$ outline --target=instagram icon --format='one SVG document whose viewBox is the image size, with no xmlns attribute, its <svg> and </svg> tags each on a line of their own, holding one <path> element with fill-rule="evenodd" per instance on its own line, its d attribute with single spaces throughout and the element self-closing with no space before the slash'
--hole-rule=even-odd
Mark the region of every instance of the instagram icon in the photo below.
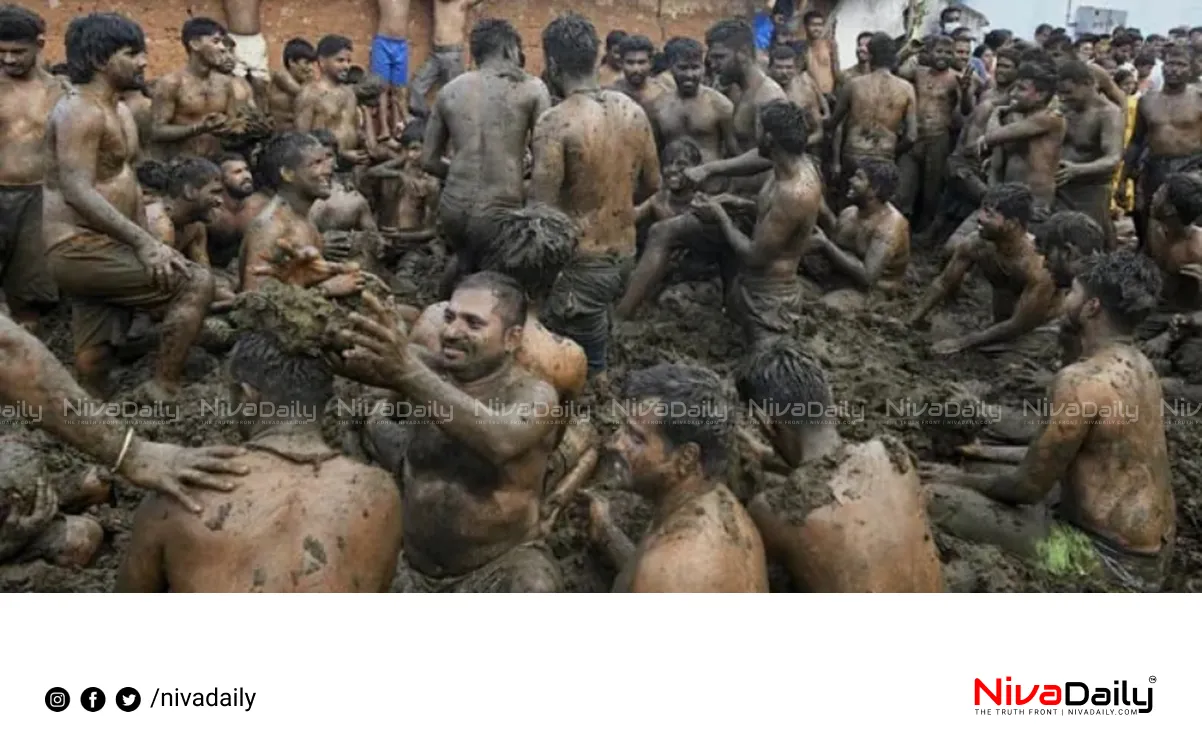
<svg viewBox="0 0 1202 743">
<path fill-rule="evenodd" d="M 60 687 L 54 687 L 47 691 L 45 697 L 45 701 L 47 708 L 54 712 L 60 712 L 66 709 L 70 703 L 70 695 L 66 690 Z"/>
</svg>

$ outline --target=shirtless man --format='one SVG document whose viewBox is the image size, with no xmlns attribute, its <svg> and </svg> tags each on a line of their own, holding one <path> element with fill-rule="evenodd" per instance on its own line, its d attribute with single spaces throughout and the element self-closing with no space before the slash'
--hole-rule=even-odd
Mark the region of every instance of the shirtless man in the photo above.
<svg viewBox="0 0 1202 743">
<path fill-rule="evenodd" d="M 268 109 L 277 131 L 289 131 L 295 128 L 295 117 L 296 99 L 303 86 L 313 80 L 315 76 L 314 65 L 317 61 L 317 54 L 313 45 L 303 38 L 293 38 L 286 43 L 283 52 L 283 69 L 278 69 L 271 72 L 268 96 Z"/>
<path fill-rule="evenodd" d="M 622 61 L 620 51 L 621 44 L 629 35 L 625 30 L 615 29 L 607 34 L 605 40 L 605 50 L 600 60 L 598 68 L 598 80 L 601 87 L 608 88 L 615 84 L 623 76 Z"/>
<path fill-rule="evenodd" d="M 296 99 L 296 131 L 306 133 L 321 129 L 329 129 L 337 140 L 340 156 L 353 165 L 361 165 L 368 162 L 367 148 L 373 143 L 365 143 L 360 132 L 357 99 L 353 88 L 346 84 L 347 73 L 351 65 L 352 43 L 345 36 L 327 35 L 320 40 L 317 47 L 319 74 L 316 79 L 304 85 Z"/>
<path fill-rule="evenodd" d="M 966 80 L 971 82 L 971 77 L 962 75 L 953 69 L 954 51 L 952 39 L 939 36 L 931 51 L 930 66 L 921 65 L 916 68 L 912 80 L 916 90 L 917 142 L 899 160 L 901 181 L 898 198 L 900 209 L 914 225 L 928 222 L 935 217 L 943 192 L 947 163 L 953 145 L 951 129 L 958 120 L 958 113 L 970 114 L 972 102 L 967 91 L 961 83 Z"/>
<path fill-rule="evenodd" d="M 819 91 L 812 79 L 804 68 L 805 60 L 805 53 L 800 54 L 788 46 L 776 46 L 769 52 L 768 75 L 785 90 L 786 98 L 801 107 L 806 114 L 806 126 L 810 134 L 806 148 L 817 153 L 823 140 L 824 129 L 830 113 L 826 97 Z"/>
<path fill-rule="evenodd" d="M 820 11 L 812 10 L 803 15 L 803 22 L 808 47 L 806 51 L 807 59 L 806 66 L 809 74 L 813 79 L 820 93 L 824 96 L 833 96 L 837 82 L 840 76 L 838 50 L 834 37 L 834 25 L 827 29 L 825 16 Z"/>
<path fill-rule="evenodd" d="M 783 563 L 797 588 L 814 592 L 942 592 L 941 566 L 926 512 L 926 502 L 914 457 L 901 442 L 889 437 L 853 444 L 842 443 L 836 423 L 824 413 L 834 408 L 832 392 L 822 368 L 791 339 L 780 338 L 753 351 L 741 366 L 737 382 L 740 396 L 753 412 L 761 430 L 771 444 L 770 449 L 757 444 L 749 455 L 754 489 L 748 507 L 769 554 Z M 827 498 L 820 500 L 810 491 L 815 474 L 826 486 Z"/>
<path fill-rule="evenodd" d="M 224 192 L 222 196 L 222 205 L 207 226 L 208 253 L 211 264 L 215 269 L 226 269 L 237 258 L 244 234 L 250 223 L 272 199 L 268 194 L 255 192 L 255 183 L 245 156 L 235 153 L 223 153 L 214 160 L 221 169 Z"/>
<path fill-rule="evenodd" d="M 1094 77 L 1086 62 L 1072 60 L 1059 66 L 1059 97 L 1065 117 L 1065 132 L 1060 165 L 1056 178 L 1056 203 L 1058 208 L 1087 214 L 1104 229 L 1108 251 L 1117 247 L 1115 232 L 1111 216 L 1111 184 L 1123 154 L 1124 112 L 1098 93 Z"/>
<path fill-rule="evenodd" d="M 836 133 L 833 145 L 832 175 L 837 180 L 844 171 L 851 175 L 859 159 L 870 158 L 892 162 L 917 140 L 917 108 L 914 88 L 909 82 L 894 75 L 892 69 L 897 61 L 894 40 L 885 33 L 876 33 L 868 42 L 870 73 L 852 78 L 841 88 L 829 125 Z"/>
<path fill-rule="evenodd" d="M 845 83 L 853 78 L 868 74 L 872 71 L 868 44 L 874 34 L 871 30 L 860 33 L 857 37 L 856 64 L 842 71 L 840 83 Z"/>
<path fill-rule="evenodd" d="M 382 179 L 382 194 L 379 212 L 379 227 L 395 235 L 399 242 L 409 245 L 426 243 L 435 237 L 440 190 L 440 182 L 421 168 L 426 122 L 416 118 L 406 125 L 400 137 L 401 153 L 398 157 L 369 169 L 366 176 Z"/>
<path fill-rule="evenodd" d="M 1148 212 L 1152 198 L 1167 176 L 1173 173 L 1202 169 L 1202 90 L 1190 84 L 1193 79 L 1189 51 L 1175 47 L 1167 47 L 1164 52 L 1163 67 L 1164 82 L 1161 90 L 1149 92 L 1142 96 L 1138 104 L 1134 131 L 1124 159 L 1125 177 L 1138 177 L 1137 193 L 1142 195 L 1135 212 L 1138 234 L 1145 251 L 1149 244 Z"/>
<path fill-rule="evenodd" d="M 852 296 L 858 304 L 865 297 L 861 293 L 878 289 L 887 294 L 896 294 L 902 289 L 910 257 L 910 233 L 908 220 L 890 202 L 898 183 L 899 175 L 896 166 L 886 161 L 864 159 L 849 180 L 848 200 L 853 204 L 840 213 L 834 233 L 828 239 L 819 233 L 815 239 L 835 271 L 851 286 Z M 836 296 L 829 294 L 823 301 L 834 301 Z M 848 292 L 836 290 L 838 296 L 845 296 Z"/>
<path fill-rule="evenodd" d="M 1109 72 L 1091 60 L 1080 55 L 1072 40 L 1065 35 L 1050 40 L 1044 48 L 1050 55 L 1053 62 L 1057 65 L 1069 60 L 1076 59 L 1086 63 L 1093 73 L 1099 89 L 1105 97 L 1125 112 L 1126 108 L 1126 97 Z"/>
<path fill-rule="evenodd" d="M 266 40 L 261 32 L 260 13 L 260 0 L 222 0 L 231 41 L 235 42 L 237 55 L 236 64 L 236 73 L 240 78 L 248 74 L 252 79 L 265 82 L 268 76 L 268 49 Z"/>
<path fill-rule="evenodd" d="M 1163 304 L 1171 311 L 1193 313 L 1202 310 L 1202 294 L 1198 276 L 1202 271 L 1198 267 L 1202 262 L 1202 227 L 1197 226 L 1197 220 L 1202 218 L 1202 177 L 1194 173 L 1187 174 L 1179 173 L 1169 176 L 1154 195 L 1152 203 L 1149 255 L 1164 274 Z"/>
<path fill-rule="evenodd" d="M 405 91 L 409 83 L 409 58 L 408 35 L 410 0 L 377 0 L 378 16 L 376 32 L 373 37 L 370 56 L 370 68 L 372 73 L 386 82 L 388 87 L 381 109 L 383 111 L 380 131 L 395 131 L 404 120 L 408 106 Z"/>
<path fill-rule="evenodd" d="M 768 592 L 768 578 L 763 543 L 747 513 L 724 483 L 731 440 L 733 412 L 724 397 L 720 379 L 713 372 L 698 367 L 664 364 L 629 374 L 623 395 L 629 403 L 620 429 L 610 446 L 627 486 L 648 500 L 654 508 L 651 524 L 636 546 L 614 523 L 605 497 L 590 495 L 590 537 L 608 555 L 619 571 L 612 588 L 616 592 L 660 593 L 743 592 Z M 703 412 L 680 417 L 669 412 L 677 409 Z"/>
<path fill-rule="evenodd" d="M 1163 416 L 1161 384 L 1151 364 L 1132 342 L 1135 329 L 1155 307 L 1161 284 L 1157 270 L 1146 257 L 1128 250 L 1096 255 L 1075 280 L 1062 317 L 1067 330 L 1080 338 L 1082 359 L 1060 370 L 1049 388 L 1051 414 L 1015 472 L 998 476 L 973 475 L 940 469 L 932 477 L 960 488 L 936 485 L 930 511 L 936 525 L 966 539 L 992 543 L 1039 562 L 1047 569 L 1092 569 L 1126 590 L 1159 591 L 1172 558 L 1176 521 Z M 1059 482 L 1059 506 L 1045 507 L 1048 493 Z"/>
<path fill-rule="evenodd" d="M 611 304 L 622 294 L 627 270 L 635 255 L 635 200 L 658 191 L 660 174 L 654 135 L 644 109 L 624 94 L 599 89 L 595 75 L 599 41 L 591 22 L 572 12 L 556 19 L 547 26 L 542 37 L 548 81 L 563 101 L 542 115 L 535 127 L 533 141 L 534 167 L 531 182 L 532 199 L 557 208 L 574 220 L 580 232 L 576 255 L 560 276 L 542 318 L 548 328 L 581 344 L 588 356 L 590 375 L 605 371 Z"/>
<path fill-rule="evenodd" d="M 734 135 L 733 122 L 734 104 L 718 91 L 701 83 L 704 72 L 704 47 L 694 39 L 681 38 L 670 41 L 665 46 L 675 90 L 657 98 L 646 109 L 654 129 L 661 153 L 678 140 L 687 137 L 700 148 L 703 162 L 710 162 L 740 154 L 739 144 Z M 713 179 L 702 186 L 710 194 L 723 193 L 728 185 L 723 179 Z"/>
<path fill-rule="evenodd" d="M 207 248 L 206 225 L 222 205 L 223 186 L 220 168 L 207 159 L 184 156 L 167 164 L 168 178 L 162 199 L 146 206 L 147 230 L 162 243 L 173 247 L 191 261 L 207 268 L 211 265 Z M 214 296 L 215 301 L 233 297 L 228 286 L 222 287 L 224 296 Z"/>
<path fill-rule="evenodd" d="M 48 115 L 66 89 L 62 81 L 42 69 L 37 60 L 44 47 L 45 23 L 39 16 L 17 5 L 0 5 L 0 287 L 13 318 L 31 331 L 36 330 L 41 312 L 58 301 L 58 290 L 47 265 L 42 234 L 43 182 L 46 164 L 43 141 Z"/>
<path fill-rule="evenodd" d="M 145 212 L 133 166 L 138 148 L 136 125 L 128 109 L 117 99 L 121 92 L 141 85 L 146 62 L 144 35 L 138 25 L 116 14 L 93 14 L 73 19 L 64 36 L 74 91 L 61 98 L 51 113 L 46 138 L 47 160 L 43 233 L 52 274 L 64 296 L 71 298 L 76 370 L 84 384 L 103 398 L 115 339 L 131 311 L 141 309 L 162 317 L 162 340 L 158 362 L 146 392 L 156 400 L 171 397 L 178 389 L 188 352 L 200 330 L 213 293 L 213 276 L 147 232 Z"/>
<path fill-rule="evenodd" d="M 524 72 L 519 65 L 521 38 L 509 21 L 489 18 L 478 21 L 472 29 L 470 43 L 475 69 L 455 78 L 439 92 L 424 132 L 423 169 L 444 182 L 439 203 L 439 222 L 448 250 L 455 254 L 441 288 L 445 298 L 458 279 L 479 269 L 480 258 L 489 250 L 496 214 L 522 206 L 526 198 L 522 164 L 536 120 L 552 105 L 544 82 Z M 449 165 L 443 160 L 448 151 L 452 153 Z"/>
<path fill-rule="evenodd" d="M 130 540 L 117 575 L 118 592 L 385 592 L 390 587 L 401 546 L 401 500 L 394 481 L 384 470 L 355 462 L 325 445 L 321 432 L 321 413 L 333 396 L 333 375 L 319 358 L 286 353 L 274 337 L 259 332 L 241 335 L 230 355 L 231 405 L 239 411 L 235 423 L 249 453 L 240 460 L 252 470 L 231 493 L 208 499 L 200 517 L 189 515 L 163 498 L 149 497 L 136 510 Z M 248 414 L 259 409 L 296 412 L 283 417 Z"/>
<path fill-rule="evenodd" d="M 937 342 L 933 348 L 934 354 L 951 355 L 968 349 L 1011 341 L 1039 327 L 1051 319 L 1056 287 L 1045 261 L 1028 232 L 1034 200 L 1030 189 L 1021 183 L 1007 183 L 990 188 L 979 212 L 979 234 L 973 241 L 959 244 L 940 276 L 936 279 L 910 318 L 910 325 L 917 325 L 938 305 L 957 290 L 970 269 L 979 268 L 992 289 L 993 324 L 984 330 Z"/>
<path fill-rule="evenodd" d="M 238 103 L 232 78 L 221 71 L 228 54 L 223 44 L 227 33 L 221 24 L 209 18 L 192 17 L 183 24 L 181 38 L 188 55 L 188 62 L 184 69 L 164 76 L 156 82 L 153 103 L 154 117 L 153 138 L 169 154 L 188 154 L 210 158 L 222 151 L 219 136 L 236 115 Z"/>
<path fill-rule="evenodd" d="M 562 426 L 557 404 L 560 396 L 550 384 L 515 362 L 528 314 L 523 289 L 509 277 L 487 272 L 470 275 L 459 284 L 445 310 L 439 352 L 433 356 L 402 335 L 400 317 L 369 293 L 363 295 L 371 316 L 351 315 L 356 330 L 345 335 L 352 348 L 343 353 L 339 373 L 368 385 L 393 390 L 402 398 L 433 412 L 415 425 L 399 472 L 404 546 L 396 587 L 403 592 L 553 592 L 562 590 L 563 576 L 541 537 L 541 502 L 547 465 Z M 594 75 L 595 59 L 589 58 L 588 73 Z"/>
<path fill-rule="evenodd" d="M 612 85 L 611 89 L 624 93 L 648 110 L 655 100 L 669 93 L 667 89 L 650 79 L 652 58 L 655 53 L 654 44 L 644 35 L 630 35 L 620 43 L 619 52 L 622 63 L 623 76 Z"/>
<path fill-rule="evenodd" d="M 735 105 L 734 118 L 734 129 L 739 148 L 739 155 L 756 149 L 758 142 L 757 113 L 762 105 L 775 100 L 787 100 L 784 90 L 757 65 L 755 56 L 754 37 L 751 27 L 744 20 L 723 20 L 711 27 L 706 36 L 709 59 L 717 80 L 722 86 L 737 86 L 738 91 L 732 99 Z M 735 191 L 751 194 L 757 193 L 763 183 L 762 179 L 746 179 L 735 184 Z"/>
<path fill-rule="evenodd" d="M 275 196 L 247 228 L 240 252 L 240 291 L 255 291 L 266 276 L 272 276 L 286 283 L 315 288 L 326 297 L 345 296 L 359 291 L 364 285 L 363 275 L 351 264 L 330 263 L 320 259 L 324 243 L 321 233 L 309 218 L 314 202 L 330 196 L 333 159 L 328 149 L 310 135 L 294 132 L 280 134 L 270 142 L 261 156 L 263 173 Z"/>
<path fill-rule="evenodd" d="M 429 98 L 436 86 L 445 86 L 464 72 L 464 38 L 469 8 L 479 4 L 480 0 L 434 0 L 433 34 L 430 55 L 415 75 L 409 91 L 409 111 L 414 116 L 425 119 L 429 114 Z"/>
<path fill-rule="evenodd" d="M 758 197 L 758 214 L 753 233 L 750 237 L 739 230 L 727 212 L 712 198 L 698 196 L 696 208 L 701 219 L 719 222 L 738 263 L 738 275 L 727 297 L 729 311 L 743 327 L 748 339 L 754 344 L 774 335 L 793 335 L 800 320 L 802 291 L 797 275 L 798 264 L 807 249 L 823 203 L 822 179 L 815 163 L 805 155 L 806 132 L 803 112 L 797 105 L 787 101 L 773 101 L 762 106 L 758 116 L 761 133 L 758 154 L 772 162 L 772 174 Z"/>
<path fill-rule="evenodd" d="M 346 161 L 339 157 L 338 141 L 329 130 L 317 130 L 310 134 L 329 150 L 332 161 L 335 165 L 330 194 L 317 200 L 309 213 L 309 219 L 320 232 L 377 231 L 377 224 L 371 206 L 366 197 L 355 186 L 353 174 Z"/>
</svg>

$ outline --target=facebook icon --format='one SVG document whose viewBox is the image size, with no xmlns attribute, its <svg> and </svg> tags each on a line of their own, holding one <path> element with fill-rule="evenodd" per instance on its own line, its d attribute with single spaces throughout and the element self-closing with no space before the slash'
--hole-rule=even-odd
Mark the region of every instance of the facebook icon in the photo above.
<svg viewBox="0 0 1202 743">
<path fill-rule="evenodd" d="M 96 687 L 89 687 L 82 692 L 81 697 L 81 704 L 87 711 L 92 712 L 98 711 L 104 707 L 106 700 L 104 692 L 100 689 Z"/>
</svg>

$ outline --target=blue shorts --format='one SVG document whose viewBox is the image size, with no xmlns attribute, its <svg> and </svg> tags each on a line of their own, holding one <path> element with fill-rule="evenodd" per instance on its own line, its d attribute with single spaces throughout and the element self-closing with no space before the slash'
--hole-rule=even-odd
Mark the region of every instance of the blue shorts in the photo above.
<svg viewBox="0 0 1202 743">
<path fill-rule="evenodd" d="M 408 45 L 406 40 L 376 35 L 373 39 L 371 51 L 371 72 L 387 81 L 391 86 L 406 86 L 408 81 Z"/>
</svg>

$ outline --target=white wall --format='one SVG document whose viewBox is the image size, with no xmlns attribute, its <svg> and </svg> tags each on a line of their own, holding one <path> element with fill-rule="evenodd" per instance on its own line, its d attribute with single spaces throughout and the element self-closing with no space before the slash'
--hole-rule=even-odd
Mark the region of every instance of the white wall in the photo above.
<svg viewBox="0 0 1202 743">
<path fill-rule="evenodd" d="M 1144 34 L 1155 33 L 1165 34 L 1169 28 L 1182 25 L 1191 26 L 1202 26 L 1202 3 L 1198 0 L 1092 0 L 1086 1 L 1072 0 L 1073 17 L 1078 6 L 1086 5 L 1127 11 L 1127 25 L 1139 28 Z M 968 0 L 970 4 L 988 17 L 992 28 L 1007 28 L 1028 39 L 1040 23 L 1048 23 L 1054 26 L 1065 26 L 1067 4 L 1066 0 L 1049 0 L 1043 3 L 1032 0 Z"/>
</svg>

